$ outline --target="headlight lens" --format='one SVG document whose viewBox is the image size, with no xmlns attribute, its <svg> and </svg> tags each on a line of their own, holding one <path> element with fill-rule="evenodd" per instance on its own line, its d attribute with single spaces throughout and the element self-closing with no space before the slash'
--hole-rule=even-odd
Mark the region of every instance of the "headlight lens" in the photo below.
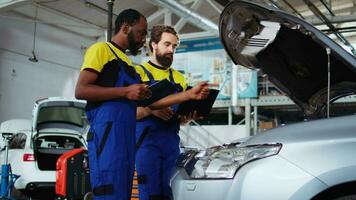
<svg viewBox="0 0 356 200">
<path fill-rule="evenodd" d="M 234 145 L 213 147 L 195 154 L 194 158 L 189 160 L 190 163 L 187 163 L 185 168 L 191 178 L 203 178 L 207 179 L 220 178 L 233 178 L 238 168 L 250 161 L 276 155 L 280 150 L 283 145 L 279 144 L 267 144 L 246 146 L 242 146 Z"/>
</svg>

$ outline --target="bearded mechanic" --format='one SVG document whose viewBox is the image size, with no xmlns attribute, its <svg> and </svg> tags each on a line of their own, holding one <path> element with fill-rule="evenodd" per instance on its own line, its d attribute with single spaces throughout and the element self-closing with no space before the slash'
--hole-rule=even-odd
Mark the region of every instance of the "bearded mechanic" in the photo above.
<svg viewBox="0 0 356 200">
<path fill-rule="evenodd" d="M 180 139 L 178 135 L 180 124 L 180 119 L 173 116 L 178 107 L 176 105 L 158 110 L 153 110 L 148 107 L 139 107 L 137 111 L 136 140 L 137 151 L 136 156 L 136 167 L 138 175 L 139 193 L 140 200 L 167 200 L 171 199 L 171 193 L 169 185 L 169 181 L 172 175 L 176 159 L 180 153 L 179 144 Z M 171 67 L 173 60 L 173 56 L 179 42 L 178 34 L 172 26 L 157 25 L 152 28 L 149 46 L 152 53 L 150 60 L 136 67 L 143 81 L 149 84 L 152 84 L 163 79 L 167 79 L 176 86 L 176 93 L 178 94 L 186 90 L 187 86 L 184 76 L 179 72 Z M 196 114 L 188 117 L 197 119 Z"/>
</svg>

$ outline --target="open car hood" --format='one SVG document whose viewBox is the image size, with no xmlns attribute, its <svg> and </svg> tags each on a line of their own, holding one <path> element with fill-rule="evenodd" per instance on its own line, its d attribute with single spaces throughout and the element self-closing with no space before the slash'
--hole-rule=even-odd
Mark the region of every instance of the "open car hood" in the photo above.
<svg viewBox="0 0 356 200">
<path fill-rule="evenodd" d="M 308 23 L 296 17 L 276 9 L 245 1 L 231 1 L 224 9 L 220 17 L 219 27 L 221 40 L 225 49 L 235 64 L 238 64 L 253 69 L 258 69 L 263 73 L 268 75 L 270 81 L 277 87 L 288 95 L 304 112 L 308 117 L 320 117 L 325 113 L 327 101 L 328 77 L 328 66 L 330 66 L 330 101 L 332 102 L 341 97 L 356 93 L 356 58 L 350 54 L 330 38 Z M 328 56 L 327 49 L 330 49 L 330 56 Z"/>
<path fill-rule="evenodd" d="M 54 97 L 43 99 L 36 101 L 33 111 L 33 120 L 32 129 L 38 134 L 41 129 L 63 129 L 72 130 L 71 133 L 75 132 L 81 135 L 86 134 L 87 129 L 89 128 L 89 124 L 86 118 L 85 109 L 86 102 L 84 101 L 70 98 Z"/>
</svg>

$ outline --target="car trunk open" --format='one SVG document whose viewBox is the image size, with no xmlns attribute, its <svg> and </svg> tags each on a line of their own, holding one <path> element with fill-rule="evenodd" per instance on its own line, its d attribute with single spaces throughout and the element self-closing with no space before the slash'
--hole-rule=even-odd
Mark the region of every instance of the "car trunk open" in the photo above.
<svg viewBox="0 0 356 200">
<path fill-rule="evenodd" d="M 56 170 L 56 164 L 57 160 L 62 154 L 75 148 L 79 148 L 84 146 L 81 140 L 75 137 L 68 136 L 64 135 L 56 135 L 49 133 L 45 133 L 47 134 L 42 133 L 40 137 L 35 138 L 34 143 L 35 141 L 35 157 L 37 161 L 38 168 L 41 170 Z"/>
<path fill-rule="evenodd" d="M 85 113 L 85 102 L 77 100 L 46 99 L 36 102 L 33 114 L 33 144 L 34 154 L 39 170 L 56 170 L 56 161 L 62 154 L 75 148 L 85 147 L 83 135 L 87 133 L 89 126 Z"/>
</svg>

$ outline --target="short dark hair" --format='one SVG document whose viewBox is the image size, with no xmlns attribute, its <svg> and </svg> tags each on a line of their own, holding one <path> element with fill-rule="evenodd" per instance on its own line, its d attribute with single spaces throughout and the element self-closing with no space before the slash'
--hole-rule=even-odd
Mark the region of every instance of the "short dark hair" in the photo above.
<svg viewBox="0 0 356 200">
<path fill-rule="evenodd" d="M 166 32 L 166 33 L 170 33 L 176 36 L 179 41 L 179 39 L 178 34 L 172 26 L 164 25 L 156 25 L 152 28 L 150 36 L 149 47 L 152 53 L 153 51 L 152 42 L 157 43 L 161 40 L 161 38 L 162 34 Z"/>
<path fill-rule="evenodd" d="M 146 19 L 145 16 L 136 10 L 134 9 L 125 9 L 127 10 L 123 10 L 117 17 L 115 21 L 115 34 L 119 32 L 122 26 L 122 25 L 127 24 L 127 25 L 131 26 L 137 23 L 140 19 L 142 16 L 145 20 Z"/>
</svg>

